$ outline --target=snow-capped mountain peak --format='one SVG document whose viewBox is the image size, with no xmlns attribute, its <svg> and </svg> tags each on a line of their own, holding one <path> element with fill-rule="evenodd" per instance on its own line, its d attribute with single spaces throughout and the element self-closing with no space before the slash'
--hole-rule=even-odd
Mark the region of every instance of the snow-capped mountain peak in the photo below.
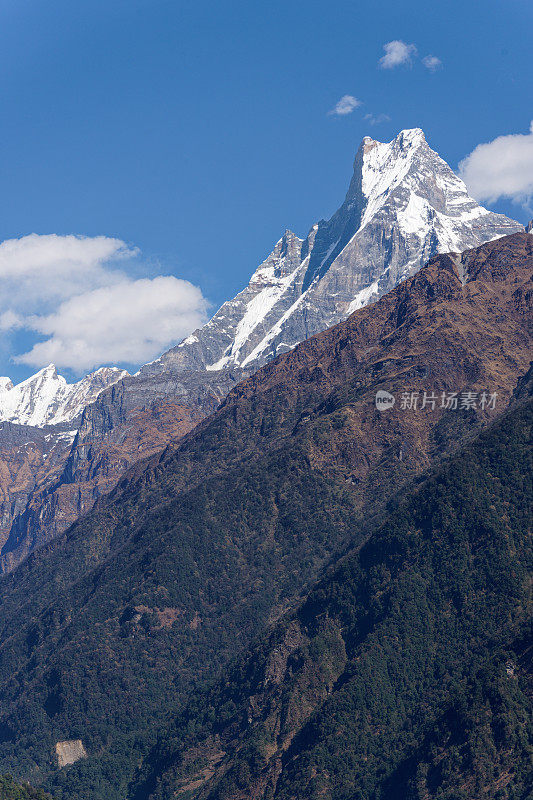
<svg viewBox="0 0 533 800">
<path fill-rule="evenodd" d="M 421 128 L 402 130 L 391 142 L 383 143 L 365 136 L 355 156 L 353 175 L 343 204 L 333 216 L 314 225 L 304 241 L 288 230 L 264 262 L 254 272 L 248 286 L 233 299 L 225 303 L 206 325 L 140 372 L 145 376 L 166 371 L 240 369 L 251 371 L 315 333 L 335 324 L 362 306 L 373 301 L 420 268 L 429 258 L 439 252 L 459 252 L 522 229 L 519 223 L 485 209 L 469 196 L 465 184 L 428 144 Z"/>
<path fill-rule="evenodd" d="M 257 283 L 274 283 L 284 279 L 292 270 L 294 254 L 299 255 L 303 241 L 291 231 L 287 229 L 282 237 L 278 240 L 273 251 L 261 265 L 256 270 L 251 277 L 250 284 Z"/>
<path fill-rule="evenodd" d="M 138 374 L 143 378 L 164 373 L 236 370 L 239 375 L 250 372 L 314 334 L 346 318 L 352 312 L 373 301 L 420 268 L 436 252 L 459 252 L 522 229 L 522 225 L 479 206 L 469 195 L 464 183 L 428 144 L 420 127 L 401 131 L 392 141 L 384 143 L 365 136 L 355 155 L 353 173 L 344 202 L 331 218 L 314 224 L 304 240 L 287 229 L 270 254 L 256 269 L 246 287 L 234 298 L 224 303 L 210 321 L 154 362 L 143 366 Z M 103 368 L 70 385 L 52 363 L 15 387 L 8 378 L 0 378 L 0 420 L 39 426 L 73 421 L 102 390 L 128 373 L 114 368 Z"/>
<path fill-rule="evenodd" d="M 22 382 L 14 386 L 10 378 L 0 377 L 0 421 L 8 421 L 14 423 L 40 427 L 73 421 L 80 415 L 86 405 L 96 399 L 99 393 L 128 374 L 125 370 L 112 367 L 103 367 L 89 374 L 76 383 L 69 384 L 63 376 L 59 375 L 54 364 L 50 364 Z"/>
<path fill-rule="evenodd" d="M 485 209 L 469 196 L 465 184 L 429 145 L 421 128 L 402 130 L 391 142 L 380 142 L 368 136 L 363 139 L 355 155 L 353 173 L 344 202 L 331 218 L 314 224 L 304 240 L 287 229 L 266 259 L 255 269 L 247 286 L 234 298 L 224 303 L 210 321 L 155 361 L 142 367 L 138 374 L 144 378 L 166 372 L 174 373 L 231 370 L 250 372 L 307 338 L 347 317 L 352 312 L 373 301 L 419 269 L 432 256 L 439 252 L 459 252 L 522 229 L 520 224 Z M 68 384 L 51 364 L 16 387 L 6 378 L 0 378 L 0 419 L 40 426 L 71 420 L 108 385 L 123 377 L 121 370 L 100 370 L 73 384 Z"/>
</svg>

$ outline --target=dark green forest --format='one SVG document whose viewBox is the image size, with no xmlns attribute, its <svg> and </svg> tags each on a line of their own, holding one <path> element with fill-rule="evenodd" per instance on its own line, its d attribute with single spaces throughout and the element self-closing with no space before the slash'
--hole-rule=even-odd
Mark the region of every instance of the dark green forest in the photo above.
<svg viewBox="0 0 533 800">
<path fill-rule="evenodd" d="M 350 337 L 340 353 L 345 365 L 337 392 L 313 366 L 305 383 L 276 385 L 220 410 L 213 418 L 144 471 L 129 477 L 71 530 L 37 551 L 1 583 L 0 630 L 0 689 L 3 699 L 0 721 L 0 765 L 38 785 L 43 785 L 61 800 L 121 800 L 138 762 L 180 707 L 191 688 L 213 677 L 270 622 L 277 618 L 313 584 L 325 566 L 351 543 L 367 537 L 387 504 L 422 470 L 419 454 L 398 460 L 398 445 L 408 435 L 394 419 L 376 420 L 371 389 L 359 387 L 361 366 L 347 356 Z M 446 449 L 442 439 L 454 445 L 477 430 L 481 422 L 472 414 L 435 419 L 436 434 L 427 433 L 431 457 L 439 457 Z M 56 741 L 81 738 L 90 758 L 58 772 L 51 757 Z M 364 435 L 357 414 L 368 416 Z M 385 440 L 379 447 L 370 447 L 377 435 Z M 417 421 L 404 415 L 407 425 Z"/>
</svg>

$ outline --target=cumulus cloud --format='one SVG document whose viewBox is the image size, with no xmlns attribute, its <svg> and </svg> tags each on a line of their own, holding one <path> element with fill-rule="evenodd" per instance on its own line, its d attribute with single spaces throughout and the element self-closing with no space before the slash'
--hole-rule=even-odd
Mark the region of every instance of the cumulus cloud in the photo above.
<svg viewBox="0 0 533 800">
<path fill-rule="evenodd" d="M 495 202 L 499 198 L 509 198 L 530 207 L 533 194 L 533 120 L 528 134 L 513 134 L 500 136 L 489 142 L 478 145 L 459 165 L 459 172 L 472 196 L 481 201 Z"/>
<path fill-rule="evenodd" d="M 344 116 L 353 112 L 355 108 L 361 105 L 361 101 L 360 101 L 352 95 L 346 94 L 337 102 L 333 109 L 328 112 L 331 115 Z"/>
<path fill-rule="evenodd" d="M 415 45 L 406 43 L 401 40 L 393 40 L 383 45 L 386 54 L 380 59 L 379 64 L 382 69 L 391 69 L 401 65 L 410 65 L 413 57 L 417 54 L 417 49 Z"/>
<path fill-rule="evenodd" d="M 0 244 L 0 285 L 3 297 L 0 303 L 9 300 L 11 310 L 31 310 L 36 304 L 42 308 L 44 304 L 56 302 L 100 285 L 106 285 L 116 280 L 117 274 L 111 267 L 116 267 L 136 255 L 137 251 L 118 239 L 102 236 L 92 237 L 31 234 L 17 239 L 6 240 Z"/>
<path fill-rule="evenodd" d="M 369 122 L 372 126 L 383 123 L 388 122 L 392 119 L 386 114 L 379 114 L 375 115 L 371 113 L 367 113 L 364 117 L 365 120 Z"/>
<path fill-rule="evenodd" d="M 103 236 L 91 237 L 30 234 L 19 239 L 3 241 L 0 245 L 0 329 L 6 336 L 11 331 L 24 329 L 33 346 L 27 352 L 14 357 L 14 361 L 37 367 L 53 362 L 78 372 L 111 362 L 136 364 L 148 361 L 201 325 L 206 319 L 207 303 L 200 290 L 187 281 L 170 276 L 139 278 L 129 276 L 140 252 L 118 239 Z"/>
<path fill-rule="evenodd" d="M 423 65 L 430 71 L 434 72 L 439 69 L 442 65 L 442 61 L 437 57 L 433 55 L 426 55 L 422 60 Z"/>
<path fill-rule="evenodd" d="M 155 278 L 124 281 L 115 285 L 94 290 L 72 298 L 62 303 L 55 313 L 42 317 L 33 317 L 31 324 L 35 331 L 48 337 L 44 342 L 36 343 L 31 350 L 15 359 L 19 363 L 38 366 L 52 362 L 60 366 L 75 370 L 88 369 L 105 362 L 134 363 L 146 362 L 171 345 L 179 341 L 205 321 L 207 304 L 199 288 L 184 280 L 171 276 L 159 276 Z"/>
</svg>

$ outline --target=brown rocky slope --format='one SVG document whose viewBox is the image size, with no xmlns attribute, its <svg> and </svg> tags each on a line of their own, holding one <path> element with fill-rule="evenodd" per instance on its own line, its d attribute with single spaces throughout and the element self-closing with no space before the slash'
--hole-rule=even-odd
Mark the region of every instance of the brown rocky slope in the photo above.
<svg viewBox="0 0 533 800">
<path fill-rule="evenodd" d="M 3 421 L 0 425 L 0 553 L 9 551 L 10 547 L 8 543 L 14 522 L 25 510 L 30 499 L 38 486 L 51 484 L 56 481 L 63 468 L 69 453 L 72 442 L 72 436 L 65 426 L 57 426 L 40 428 Z M 0 564 L 9 563 L 0 555 Z M 0 572 L 4 571 L 0 565 Z"/>
<path fill-rule="evenodd" d="M 63 442 L 56 434 L 49 443 L 45 431 L 18 426 L 24 444 L 13 447 L 10 440 L 0 442 L 0 475 L 6 475 L 2 485 L 5 510 L 5 522 L 0 551 L 0 574 L 11 571 L 31 552 L 67 529 L 81 516 L 91 509 L 97 499 L 111 490 L 126 470 L 134 463 L 160 451 L 171 441 L 189 432 L 206 415 L 201 409 L 162 399 L 156 399 L 147 405 L 129 409 L 121 420 L 107 429 L 94 425 L 99 407 L 98 402 L 86 408 L 74 441 Z"/>
<path fill-rule="evenodd" d="M 187 433 L 203 418 L 214 411 L 236 381 L 235 370 L 204 376 L 202 380 L 193 373 L 148 380 L 142 376 L 128 376 L 101 393 L 97 400 L 86 407 L 80 419 L 68 424 L 40 428 L 4 423 L 0 426 L 0 574 L 11 571 L 32 551 L 68 528 L 77 519 L 91 509 L 97 499 L 111 490 L 131 465 L 162 450 L 166 445 Z"/>
<path fill-rule="evenodd" d="M 380 296 L 417 271 L 433 253 L 454 249 L 461 250 L 521 229 L 519 223 L 481 208 L 468 194 L 464 184 L 428 144 L 421 129 L 403 130 L 390 143 L 381 143 L 365 136 L 356 154 L 353 174 L 343 203 L 331 218 L 313 225 L 305 241 L 287 231 L 261 265 L 255 270 L 247 287 L 225 303 L 207 324 L 134 375 L 124 379 L 116 391 L 105 392 L 87 413 L 67 463 L 54 473 L 36 477 L 25 508 L 19 492 L 16 503 L 4 507 L 13 517 L 0 558 L 0 572 L 11 569 L 32 550 L 59 533 L 86 511 L 140 455 L 147 455 L 165 443 L 157 404 L 159 400 L 175 402 L 179 419 L 166 442 L 183 434 L 200 417 L 211 413 L 237 382 L 316 332 L 344 319 L 350 311 Z M 155 446 L 134 427 L 140 412 L 144 428 L 147 424 L 155 434 Z M 412 201 L 419 221 L 412 227 Z M 131 445 L 121 446 L 125 436 Z"/>
</svg>

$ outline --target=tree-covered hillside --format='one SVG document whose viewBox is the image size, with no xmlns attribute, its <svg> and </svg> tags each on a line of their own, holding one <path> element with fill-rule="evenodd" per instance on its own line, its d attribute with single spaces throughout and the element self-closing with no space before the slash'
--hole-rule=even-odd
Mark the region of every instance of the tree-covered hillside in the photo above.
<svg viewBox="0 0 533 800">
<path fill-rule="evenodd" d="M 50 795 L 40 790 L 36 790 L 27 785 L 21 785 L 16 783 L 10 775 L 0 775 L 0 800 L 51 800 Z"/>
<path fill-rule="evenodd" d="M 533 789 L 532 565 L 532 400 L 502 418 L 408 497 L 364 546 L 345 557 L 310 593 L 296 613 L 290 614 L 241 659 L 213 690 L 197 694 L 146 765 L 133 798 L 196 800 L 474 800 L 526 800 Z"/>
</svg>

